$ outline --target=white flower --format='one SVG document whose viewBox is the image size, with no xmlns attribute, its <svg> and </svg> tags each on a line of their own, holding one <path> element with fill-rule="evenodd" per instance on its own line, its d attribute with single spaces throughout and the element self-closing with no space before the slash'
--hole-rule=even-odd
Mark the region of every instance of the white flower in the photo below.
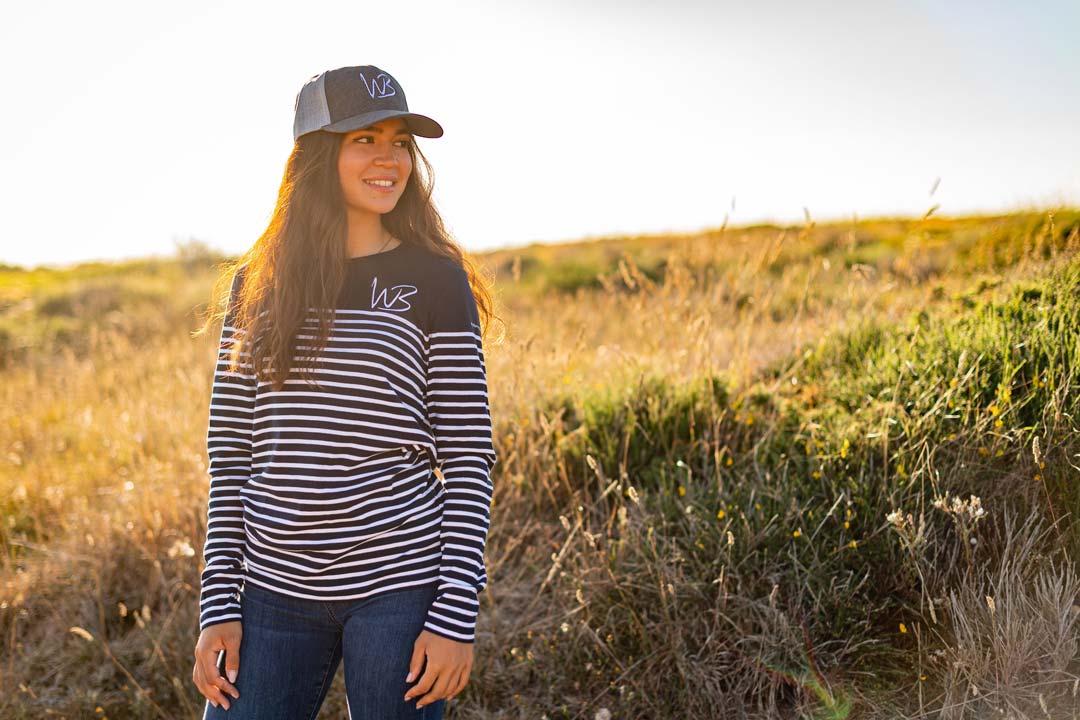
<svg viewBox="0 0 1080 720">
<path fill-rule="evenodd" d="M 195 554 L 194 548 L 190 544 L 188 540 L 184 539 L 175 541 L 172 546 L 168 549 L 167 553 L 170 558 L 174 558 L 178 556 L 187 557 L 193 557 Z"/>
</svg>

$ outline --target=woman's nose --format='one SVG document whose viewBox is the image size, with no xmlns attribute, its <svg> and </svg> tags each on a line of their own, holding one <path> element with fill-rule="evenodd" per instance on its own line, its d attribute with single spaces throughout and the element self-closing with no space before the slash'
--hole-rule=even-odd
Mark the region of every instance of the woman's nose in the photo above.
<svg viewBox="0 0 1080 720">
<path fill-rule="evenodd" d="M 396 158 L 393 152 L 392 147 L 378 154 L 375 158 L 374 162 L 378 164 L 388 165 L 392 165 L 396 164 Z"/>
</svg>

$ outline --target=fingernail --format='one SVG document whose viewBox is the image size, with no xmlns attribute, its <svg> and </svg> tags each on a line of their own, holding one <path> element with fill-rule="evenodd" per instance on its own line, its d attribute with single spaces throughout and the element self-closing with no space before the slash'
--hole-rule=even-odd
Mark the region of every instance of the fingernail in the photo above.
<svg viewBox="0 0 1080 720">
<path fill-rule="evenodd" d="M 413 673 L 411 672 L 409 672 L 406 678 L 406 682 L 411 682 L 413 679 Z"/>
<path fill-rule="evenodd" d="M 230 682 L 235 683 L 238 672 L 236 669 L 228 669 L 227 672 L 227 676 Z"/>
</svg>

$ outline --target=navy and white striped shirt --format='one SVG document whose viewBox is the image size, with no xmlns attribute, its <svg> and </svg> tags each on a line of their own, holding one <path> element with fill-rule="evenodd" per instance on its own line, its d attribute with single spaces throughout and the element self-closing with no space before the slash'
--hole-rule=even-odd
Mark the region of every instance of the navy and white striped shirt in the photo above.
<svg viewBox="0 0 1080 720">
<path fill-rule="evenodd" d="M 491 470 L 495 462 L 479 316 L 465 271 L 452 260 L 420 247 L 403 242 L 389 251 L 348 260 L 345 285 L 335 308 L 331 336 L 312 373 L 293 371 L 280 392 L 251 374 L 250 356 L 244 351 L 238 373 L 227 373 L 234 303 L 243 269 L 234 279 L 212 387 L 207 435 L 210 483 L 200 605 L 200 628 L 242 618 L 240 585 L 248 583 L 296 597 L 323 600 L 357 599 L 404 588 L 435 584 L 438 590 L 423 627 L 457 641 L 473 642 L 479 595 L 488 583 L 484 561 L 492 493 Z M 312 310 L 297 339 L 297 354 L 310 355 L 317 322 Z"/>
</svg>

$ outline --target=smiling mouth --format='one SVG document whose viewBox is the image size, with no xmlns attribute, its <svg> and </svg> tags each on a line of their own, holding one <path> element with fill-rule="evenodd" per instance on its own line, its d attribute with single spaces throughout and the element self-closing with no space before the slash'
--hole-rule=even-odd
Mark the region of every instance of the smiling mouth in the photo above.
<svg viewBox="0 0 1080 720">
<path fill-rule="evenodd" d="M 384 188 L 390 189 L 396 185 L 396 181 L 386 180 L 364 180 L 365 183 L 375 187 Z"/>
</svg>

